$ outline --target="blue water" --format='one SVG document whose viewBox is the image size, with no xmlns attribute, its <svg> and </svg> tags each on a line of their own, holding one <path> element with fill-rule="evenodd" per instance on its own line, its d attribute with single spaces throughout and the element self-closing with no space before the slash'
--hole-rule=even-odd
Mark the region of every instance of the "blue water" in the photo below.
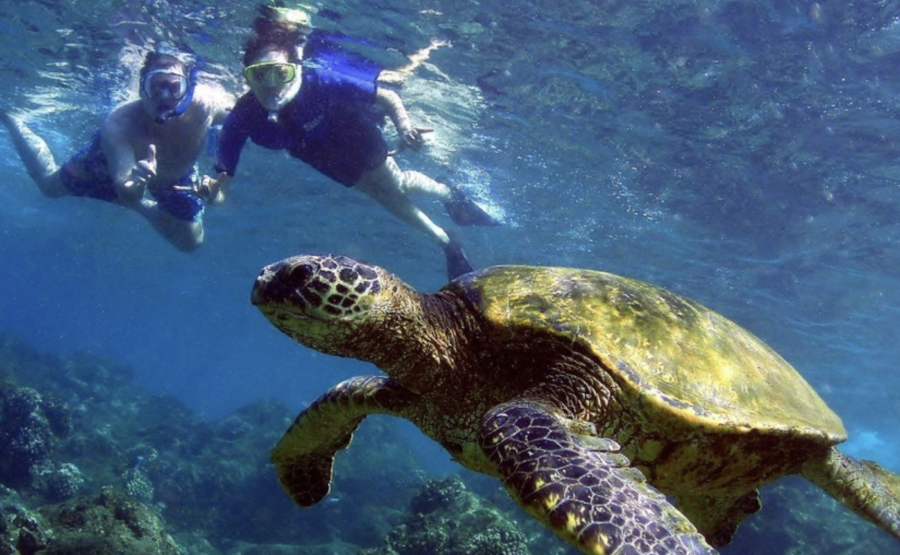
<svg viewBox="0 0 900 555">
<path fill-rule="evenodd" d="M 843 451 L 872 459 L 900 472 L 900 170 L 900 4 L 885 2 L 816 3 L 788 1 L 601 2 L 576 0 L 518 2 L 443 0 L 430 3 L 335 1 L 316 23 L 407 53 L 438 37 L 449 41 L 402 91 L 414 119 L 435 128 L 430 149 L 401 153 L 401 165 L 460 183 L 505 213 L 506 227 L 459 230 L 476 265 L 523 263 L 600 268 L 659 284 L 704 303 L 752 330 L 791 362 L 845 421 L 850 437 Z M 298 409 L 343 377 L 376 371 L 361 363 L 315 354 L 279 335 L 249 304 L 249 288 L 262 265 L 300 252 L 336 252 L 379 263 L 422 290 L 435 290 L 445 283 L 441 251 L 362 196 L 338 186 L 283 155 L 248 146 L 227 204 L 206 211 L 206 243 L 197 253 L 180 254 L 158 237 L 139 216 L 115 206 L 85 199 L 44 199 L 21 167 L 5 133 L 0 133 L 0 328 L 51 352 L 86 351 L 130 364 L 147 390 L 172 393 L 212 419 L 260 397 L 275 397 Z M 195 49 L 226 88 L 240 92 L 240 49 L 255 7 L 238 0 L 169 2 L 63 0 L 0 3 L 0 99 L 45 137 L 60 161 L 82 146 L 104 114 L 133 90 L 134 46 L 161 40 Z M 422 444 L 425 462 L 439 472 L 454 468 L 440 450 Z M 440 223 L 452 227 L 438 203 L 422 202 Z"/>
</svg>

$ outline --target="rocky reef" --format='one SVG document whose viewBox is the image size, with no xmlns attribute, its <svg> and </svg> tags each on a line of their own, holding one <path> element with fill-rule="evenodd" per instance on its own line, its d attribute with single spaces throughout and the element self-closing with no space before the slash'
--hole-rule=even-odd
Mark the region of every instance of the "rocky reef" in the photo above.
<svg viewBox="0 0 900 555">
<path fill-rule="evenodd" d="M 163 520 L 151 509 L 112 488 L 104 488 L 99 494 L 57 504 L 46 505 L 36 510 L 25 509 L 12 490 L 0 490 L 0 502 L 3 508 L 0 514 L 0 552 L 4 555 L 117 555 L 122 554 L 181 555 L 181 551 L 173 538 L 165 532 Z"/>
<path fill-rule="evenodd" d="M 280 403 L 259 400 L 217 421 L 207 421 L 172 397 L 151 395 L 133 385 L 130 368 L 83 354 L 67 357 L 43 353 L 8 336 L 0 339 L 0 555 L 268 555 L 291 554 L 314 555 L 560 555 L 577 553 L 517 508 L 495 479 L 468 474 L 435 478 L 427 475 L 411 455 L 407 443 L 390 419 L 367 419 L 352 447 L 337 458 L 334 490 L 323 502 L 309 509 L 298 509 L 281 490 L 267 456 L 295 415 Z M 766 552 L 798 555 L 891 553 L 895 547 L 890 539 L 801 480 L 785 480 L 763 491 L 764 511 L 748 519 L 722 555 Z"/>
</svg>

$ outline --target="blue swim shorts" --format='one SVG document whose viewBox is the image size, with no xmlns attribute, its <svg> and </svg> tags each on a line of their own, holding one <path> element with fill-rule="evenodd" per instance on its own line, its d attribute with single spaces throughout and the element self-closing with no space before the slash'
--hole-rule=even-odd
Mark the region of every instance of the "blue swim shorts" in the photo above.
<svg viewBox="0 0 900 555">
<path fill-rule="evenodd" d="M 193 188 L 198 182 L 199 177 L 196 166 L 189 175 L 183 177 L 176 182 L 165 187 L 151 190 L 151 195 L 159 204 L 161 208 L 176 218 L 181 220 L 198 222 L 202 221 L 202 216 L 205 206 L 205 201 L 192 192 L 175 190 L 174 186 L 181 186 Z"/>
</svg>

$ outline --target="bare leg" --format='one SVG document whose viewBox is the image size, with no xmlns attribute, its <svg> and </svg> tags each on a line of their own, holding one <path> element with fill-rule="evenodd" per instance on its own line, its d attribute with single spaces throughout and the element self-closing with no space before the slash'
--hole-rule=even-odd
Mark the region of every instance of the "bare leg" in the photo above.
<svg viewBox="0 0 900 555">
<path fill-rule="evenodd" d="M 493 226 L 500 225 L 501 221 L 490 214 L 476 202 L 472 200 L 461 191 L 439 182 L 419 172 L 410 170 L 402 171 L 390 156 L 382 167 L 391 174 L 394 181 L 399 184 L 400 192 L 405 195 L 409 192 L 416 192 L 431 195 L 441 200 L 454 223 L 465 226 L 474 225 L 482 225 Z"/>
<path fill-rule="evenodd" d="M 398 218 L 437 240 L 442 247 L 446 258 L 448 276 L 451 280 L 469 272 L 473 269 L 460 243 L 434 222 L 407 198 L 406 190 L 416 190 L 433 194 L 439 197 L 450 197 L 451 191 L 447 186 L 439 183 L 418 172 L 402 172 L 392 158 L 388 158 L 382 165 L 364 174 L 355 187 L 370 196 Z"/>
<path fill-rule="evenodd" d="M 450 194 L 449 188 L 417 172 L 402 172 L 392 158 L 388 158 L 382 165 L 364 174 L 355 187 L 357 189 L 373 198 L 396 217 L 435 239 L 443 246 L 450 244 L 450 239 L 446 232 L 434 222 L 406 196 L 406 191 L 412 189 L 431 193 L 441 197 L 449 198 Z M 407 179 L 408 174 L 413 174 L 412 179 Z M 433 185 L 433 190 L 427 190 Z"/>
<path fill-rule="evenodd" d="M 44 195 L 51 197 L 59 197 L 71 194 L 61 181 L 58 167 L 46 143 L 21 122 L 15 119 L 4 111 L 0 111 L 0 120 L 9 131 L 14 146 L 29 174 Z"/>
<path fill-rule="evenodd" d="M 182 252 L 193 252 L 203 243 L 204 233 L 202 222 L 181 220 L 162 210 L 156 201 L 142 198 L 140 202 L 130 207 L 134 209 L 146 219 L 156 231 Z"/>
<path fill-rule="evenodd" d="M 411 192 L 423 193 L 437 198 L 443 202 L 448 202 L 452 200 L 453 196 L 453 190 L 447 185 L 437 181 L 420 172 L 412 170 L 402 171 L 398 170 L 402 174 L 401 185 L 401 189 L 404 194 Z M 387 163 L 396 165 L 393 159 L 389 158 Z"/>
</svg>

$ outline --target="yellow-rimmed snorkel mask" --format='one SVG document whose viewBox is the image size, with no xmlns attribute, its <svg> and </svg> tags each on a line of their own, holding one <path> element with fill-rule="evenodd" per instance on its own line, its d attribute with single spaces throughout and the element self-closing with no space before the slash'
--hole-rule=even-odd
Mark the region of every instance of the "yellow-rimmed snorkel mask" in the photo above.
<svg viewBox="0 0 900 555">
<path fill-rule="evenodd" d="M 264 87 L 275 87 L 289 83 L 297 77 L 297 69 L 296 64 L 280 62 L 262 62 L 247 66 L 244 70 L 244 76 L 250 86 L 255 88 Z"/>
</svg>

